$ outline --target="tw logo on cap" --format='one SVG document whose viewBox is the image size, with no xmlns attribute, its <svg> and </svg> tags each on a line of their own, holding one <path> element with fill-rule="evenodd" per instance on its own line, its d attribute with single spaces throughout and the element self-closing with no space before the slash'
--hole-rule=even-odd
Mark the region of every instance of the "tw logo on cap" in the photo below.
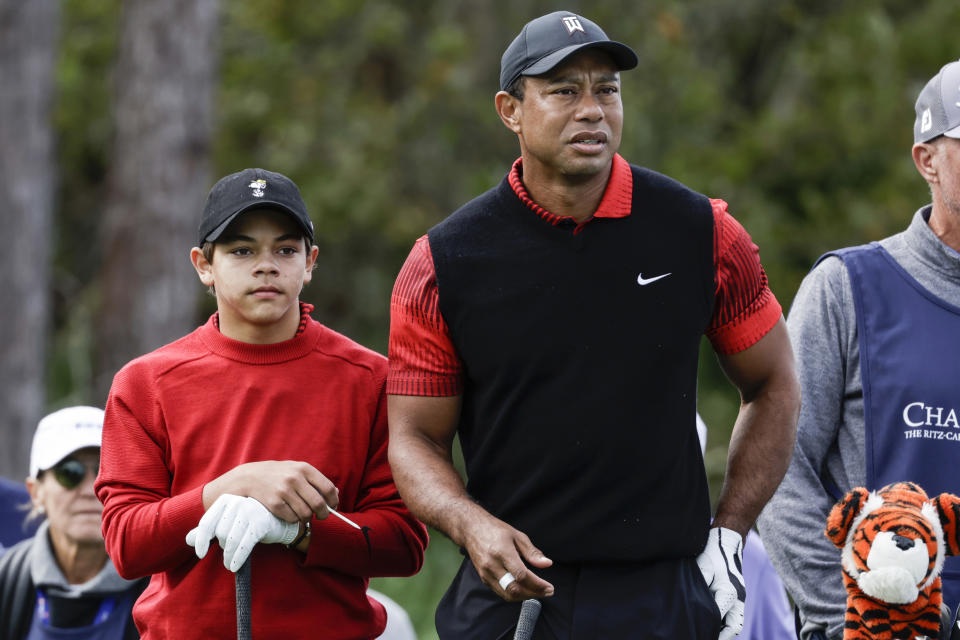
<svg viewBox="0 0 960 640">
<path fill-rule="evenodd" d="M 928 131 L 932 128 L 932 117 L 931 110 L 928 108 L 923 111 L 921 119 L 921 133 L 924 133 Z"/>
<path fill-rule="evenodd" d="M 248 187 L 252 189 L 252 195 L 256 197 L 263 197 L 265 188 L 267 184 L 265 180 L 262 179 L 258 179 L 251 182 Z"/>
<path fill-rule="evenodd" d="M 567 16 L 562 18 L 562 21 L 568 32 L 568 35 L 572 35 L 578 31 L 584 33 L 586 33 L 578 16 Z"/>
</svg>

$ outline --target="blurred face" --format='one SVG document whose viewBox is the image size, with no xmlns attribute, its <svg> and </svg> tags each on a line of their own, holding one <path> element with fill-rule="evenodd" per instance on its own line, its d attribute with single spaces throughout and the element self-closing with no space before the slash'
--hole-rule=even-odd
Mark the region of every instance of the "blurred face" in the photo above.
<svg viewBox="0 0 960 640">
<path fill-rule="evenodd" d="M 317 252 L 317 247 L 307 248 L 302 234 L 294 221 L 285 213 L 267 209 L 247 211 L 231 224 L 215 244 L 212 261 L 207 261 L 196 247 L 190 255 L 204 285 L 215 287 L 221 331 L 229 337 L 251 343 L 273 343 L 292 338 L 299 323 L 299 295 L 304 284 L 310 281 Z"/>
<path fill-rule="evenodd" d="M 72 453 L 52 468 L 41 471 L 37 480 L 28 480 L 28 486 L 34 506 L 42 507 L 49 523 L 51 537 L 57 545 L 62 542 L 75 545 L 103 544 L 101 529 L 101 515 L 103 507 L 94 493 L 93 485 L 99 466 L 100 448 L 85 448 Z"/>
<path fill-rule="evenodd" d="M 602 51 L 588 50 L 576 54 L 546 75 L 524 79 L 524 100 L 515 102 L 516 127 L 507 124 L 518 134 L 524 159 L 524 179 L 533 172 L 549 180 L 562 179 L 576 181 L 581 178 L 588 178 L 609 170 L 613 156 L 620 146 L 623 120 L 619 74 L 610 57 Z"/>
</svg>

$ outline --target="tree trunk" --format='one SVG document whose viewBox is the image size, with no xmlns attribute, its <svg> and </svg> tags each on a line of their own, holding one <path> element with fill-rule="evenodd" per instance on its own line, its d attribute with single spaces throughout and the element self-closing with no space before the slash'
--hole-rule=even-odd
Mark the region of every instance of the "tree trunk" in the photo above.
<svg viewBox="0 0 960 640">
<path fill-rule="evenodd" d="M 209 167 L 218 11 L 217 0 L 130 0 L 125 3 L 115 81 L 114 110 L 116 129 L 103 225 L 104 258 L 96 333 L 96 390 L 104 402 L 113 376 L 128 360 L 186 334 L 193 326 L 200 287 L 188 259 L 189 249 L 196 244 L 196 231 L 206 193 L 210 186 Z"/>
<path fill-rule="evenodd" d="M 0 442 L 0 475 L 21 481 L 26 475 L 32 434 L 44 408 L 45 391 L 45 363 L 50 294 L 50 260 L 54 235 L 52 226 L 55 173 L 51 112 L 53 93 L 53 77 L 59 17 L 59 3 L 55 0 L 0 0 L 0 204 L 0 218 L 6 241 L 0 256 L 5 281 L 0 290 L 0 323 L 4 344 L 0 365 Z"/>
</svg>

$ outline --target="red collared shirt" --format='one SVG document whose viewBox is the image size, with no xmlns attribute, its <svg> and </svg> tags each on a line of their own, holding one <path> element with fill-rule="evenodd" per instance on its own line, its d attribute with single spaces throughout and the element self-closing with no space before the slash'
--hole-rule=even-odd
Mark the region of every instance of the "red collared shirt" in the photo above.
<svg viewBox="0 0 960 640">
<path fill-rule="evenodd" d="M 392 294 L 387 393 L 399 395 L 448 396 L 461 394 L 463 387 L 463 367 L 449 334 L 449 330 L 439 310 L 436 277 L 428 239 L 425 234 L 417 240 L 399 274 Z M 759 259 L 759 251 L 744 228 L 727 211 L 727 202 L 710 198 L 714 217 L 715 305 L 707 336 L 716 351 L 721 354 L 737 353 L 755 344 L 773 327 L 782 315 L 782 308 L 769 288 L 767 278 Z M 633 182 L 629 163 L 616 153 L 610 178 L 597 210 L 592 217 L 574 227 L 573 233 L 580 233 L 592 219 L 625 217 L 631 214 Z M 530 199 L 522 180 L 522 160 L 517 158 L 508 177 L 509 182 L 517 196 L 536 214 L 551 224 L 556 225 L 573 218 L 553 214 Z"/>
</svg>

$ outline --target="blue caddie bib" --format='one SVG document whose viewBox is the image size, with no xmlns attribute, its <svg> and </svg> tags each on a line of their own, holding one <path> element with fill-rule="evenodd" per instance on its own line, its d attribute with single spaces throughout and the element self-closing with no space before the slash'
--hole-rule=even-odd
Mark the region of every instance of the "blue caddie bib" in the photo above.
<svg viewBox="0 0 960 640">
<path fill-rule="evenodd" d="M 911 481 L 921 486 L 931 498 L 945 491 L 960 495 L 960 308 L 950 305 L 919 284 L 877 242 L 867 245 L 840 250 L 831 254 L 842 259 L 849 273 L 856 313 L 865 416 L 865 464 L 867 488 L 873 491 L 896 481 Z M 942 575 L 944 601 L 953 613 L 960 602 L 960 557 L 947 557 Z"/>
<path fill-rule="evenodd" d="M 134 599 L 129 593 L 116 597 L 107 597 L 101 602 L 99 609 L 90 625 L 81 627 L 63 628 L 51 626 L 49 610 L 43 590 L 37 589 L 37 604 L 26 640 L 123 640 Z"/>
</svg>

